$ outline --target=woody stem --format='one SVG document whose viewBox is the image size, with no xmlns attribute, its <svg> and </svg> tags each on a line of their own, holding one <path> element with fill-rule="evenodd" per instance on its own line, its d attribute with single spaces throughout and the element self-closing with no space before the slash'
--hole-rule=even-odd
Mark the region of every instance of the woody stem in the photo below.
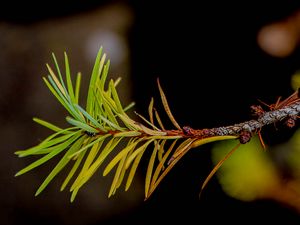
<svg viewBox="0 0 300 225">
<path fill-rule="evenodd" d="M 263 126 L 278 122 L 290 117 L 294 117 L 298 115 L 300 112 L 300 102 L 298 102 L 285 107 L 284 107 L 280 109 L 269 111 L 264 113 L 256 120 L 252 120 L 237 124 L 229 126 L 216 128 L 215 129 L 216 134 L 221 135 L 239 135 L 242 130 L 247 131 L 251 133 L 255 132 L 263 127 Z"/>
<path fill-rule="evenodd" d="M 196 137 L 203 138 L 213 136 L 222 136 L 231 135 L 236 136 L 240 138 L 241 143 L 247 143 L 251 138 L 251 134 L 256 133 L 263 127 L 267 125 L 281 121 L 288 118 L 292 118 L 297 119 L 297 116 L 300 112 L 300 101 L 297 101 L 296 103 L 274 110 L 262 113 L 260 117 L 255 120 L 255 119 L 236 124 L 228 126 L 224 126 L 215 128 L 207 129 L 194 130 L 189 127 L 184 127 L 185 129 L 189 128 L 189 134 Z"/>
</svg>

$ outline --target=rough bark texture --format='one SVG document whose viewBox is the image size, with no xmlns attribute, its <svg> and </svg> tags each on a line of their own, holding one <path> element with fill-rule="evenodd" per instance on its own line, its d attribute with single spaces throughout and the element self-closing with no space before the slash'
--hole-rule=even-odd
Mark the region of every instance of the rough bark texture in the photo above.
<svg viewBox="0 0 300 225">
<path fill-rule="evenodd" d="M 300 111 L 300 100 L 299 98 L 292 103 L 277 109 L 273 108 L 268 112 L 260 111 L 258 118 L 240 123 L 228 126 L 224 126 L 215 128 L 195 130 L 187 126 L 183 127 L 183 134 L 186 136 L 201 138 L 209 137 L 214 136 L 220 136 L 231 135 L 239 137 L 241 143 L 243 144 L 249 141 L 252 135 L 259 132 L 264 126 L 282 121 L 284 121 L 289 128 L 295 125 L 295 121 L 300 117 L 298 115 Z"/>
</svg>

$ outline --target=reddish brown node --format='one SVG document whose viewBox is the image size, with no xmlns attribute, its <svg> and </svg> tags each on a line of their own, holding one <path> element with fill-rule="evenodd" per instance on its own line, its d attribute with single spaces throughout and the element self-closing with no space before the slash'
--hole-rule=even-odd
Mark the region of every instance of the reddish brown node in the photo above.
<svg viewBox="0 0 300 225">
<path fill-rule="evenodd" d="M 182 130 L 184 135 L 188 136 L 192 136 L 193 134 L 193 129 L 191 127 L 187 126 L 183 126 Z"/>
<path fill-rule="evenodd" d="M 182 129 L 183 134 L 186 136 L 187 136 L 202 138 L 214 136 L 214 133 L 212 129 L 204 129 L 196 130 L 188 126 L 184 126 Z"/>
<path fill-rule="evenodd" d="M 202 135 L 205 137 L 213 136 L 212 135 L 212 133 L 210 129 L 203 129 L 202 131 Z"/>
<path fill-rule="evenodd" d="M 252 136 L 251 132 L 244 130 L 242 130 L 239 135 L 239 140 L 241 144 L 244 144 L 250 141 Z"/>
<path fill-rule="evenodd" d="M 265 112 L 260 105 L 254 105 L 250 106 L 250 108 L 255 116 L 260 117 L 265 113 Z"/>
<path fill-rule="evenodd" d="M 293 128 L 295 126 L 296 120 L 297 117 L 290 117 L 285 121 L 285 125 L 290 128 Z"/>
</svg>

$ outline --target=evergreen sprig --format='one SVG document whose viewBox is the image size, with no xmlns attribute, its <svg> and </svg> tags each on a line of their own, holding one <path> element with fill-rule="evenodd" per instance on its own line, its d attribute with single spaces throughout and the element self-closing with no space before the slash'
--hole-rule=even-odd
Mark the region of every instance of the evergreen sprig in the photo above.
<svg viewBox="0 0 300 225">
<path fill-rule="evenodd" d="M 152 98 L 149 107 L 149 120 L 138 114 L 144 124 L 131 119 L 126 112 L 133 107 L 134 102 L 123 108 L 116 89 L 120 79 L 112 80 L 106 83 L 110 63 L 101 47 L 96 58 L 90 81 L 85 109 L 79 105 L 79 98 L 81 78 L 81 73 L 77 74 L 75 85 L 73 83 L 67 53 L 64 54 L 65 64 L 65 74 L 63 75 L 54 54 L 52 55 L 55 64 L 56 72 L 47 64 L 49 75 L 43 79 L 50 91 L 69 113 L 65 120 L 71 125 L 66 128 L 62 128 L 38 118 L 32 119 L 37 123 L 55 132 L 37 145 L 26 150 L 17 151 L 16 154 L 20 157 L 40 155 L 41 157 L 17 173 L 18 176 L 42 165 L 55 156 L 61 157 L 60 161 L 55 166 L 37 190 L 35 195 L 39 195 L 55 177 L 67 164 L 72 163 L 73 165 L 60 188 L 62 192 L 70 182 L 71 201 L 74 200 L 80 188 L 95 174 L 106 159 L 113 151 L 117 151 L 117 147 L 122 142 L 126 144 L 106 166 L 103 172 L 104 177 L 116 167 L 115 174 L 108 196 L 112 196 L 121 185 L 128 170 L 125 186 L 125 191 L 130 187 L 141 158 L 146 150 L 152 151 L 147 171 L 145 185 L 145 197 L 148 198 L 169 169 L 178 161 L 181 156 L 172 161 L 168 169 L 164 170 L 167 159 L 173 150 L 177 155 L 183 155 L 191 148 L 200 144 L 198 138 L 185 138 L 181 128 L 174 118 L 168 105 L 166 97 L 159 83 L 159 89 L 164 107 L 169 117 L 177 130 L 166 130 L 163 125 L 158 113 L 154 108 L 154 102 Z M 214 141 L 213 137 L 202 142 Z M 221 139 L 235 138 L 232 135 Z"/>
<path fill-rule="evenodd" d="M 56 72 L 47 64 L 49 75 L 43 79 L 48 88 L 69 114 L 65 120 L 71 125 L 66 128 L 62 128 L 41 119 L 36 118 L 32 119 L 39 124 L 53 131 L 51 135 L 34 147 L 15 152 L 20 157 L 39 155 L 41 157 L 18 172 L 16 177 L 42 165 L 54 157 L 60 157 L 60 161 L 55 166 L 37 190 L 35 195 L 39 195 L 55 177 L 59 173 L 69 164 L 73 164 L 59 190 L 64 190 L 68 185 L 71 192 L 71 202 L 74 200 L 80 188 L 94 175 L 107 159 L 108 155 L 115 154 L 103 169 L 103 177 L 114 170 L 114 177 L 107 197 L 113 196 L 124 181 L 126 191 L 130 187 L 142 157 L 146 151 L 151 151 L 145 179 L 145 199 L 149 198 L 160 182 L 183 156 L 191 149 L 210 142 L 231 139 L 238 139 L 243 144 L 249 141 L 253 134 L 259 134 L 261 128 L 265 125 L 288 118 L 292 120 L 297 120 L 300 109 L 300 104 L 298 91 L 284 105 L 277 104 L 268 112 L 260 110 L 259 119 L 229 126 L 218 128 L 195 130 L 187 126 L 181 127 L 174 117 L 169 106 L 166 96 L 158 79 L 157 83 L 165 113 L 173 124 L 174 129 L 166 129 L 158 111 L 154 108 L 154 98 L 151 99 L 148 109 L 148 118 L 136 113 L 139 121 L 130 117 L 126 112 L 134 107 L 134 102 L 124 107 L 118 95 L 117 87 L 121 79 L 107 81 L 110 62 L 107 58 L 101 47 L 95 61 L 90 80 L 87 96 L 86 107 L 80 106 L 79 101 L 81 74 L 77 73 L 75 84 L 72 80 L 68 57 L 64 52 L 65 70 L 63 75 L 54 54 L 52 55 L 55 65 Z M 226 159 L 235 151 L 236 147 L 217 164 L 203 183 L 201 191 L 209 180 Z"/>
</svg>

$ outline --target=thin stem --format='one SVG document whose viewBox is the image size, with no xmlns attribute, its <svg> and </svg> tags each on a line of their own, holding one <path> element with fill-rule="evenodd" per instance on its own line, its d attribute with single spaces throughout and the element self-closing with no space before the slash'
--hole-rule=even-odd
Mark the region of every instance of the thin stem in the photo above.
<svg viewBox="0 0 300 225">
<path fill-rule="evenodd" d="M 205 138 L 205 137 L 218 136 L 233 135 L 241 138 L 243 131 L 250 133 L 249 140 L 243 142 L 245 143 L 250 140 L 252 133 L 257 133 L 265 126 L 271 124 L 276 123 L 289 118 L 296 118 L 300 111 L 300 101 L 297 102 L 279 109 L 273 110 L 267 112 L 263 112 L 259 118 L 228 126 L 224 126 L 215 128 L 195 130 L 189 127 L 184 127 L 184 131 L 187 136 Z"/>
</svg>

